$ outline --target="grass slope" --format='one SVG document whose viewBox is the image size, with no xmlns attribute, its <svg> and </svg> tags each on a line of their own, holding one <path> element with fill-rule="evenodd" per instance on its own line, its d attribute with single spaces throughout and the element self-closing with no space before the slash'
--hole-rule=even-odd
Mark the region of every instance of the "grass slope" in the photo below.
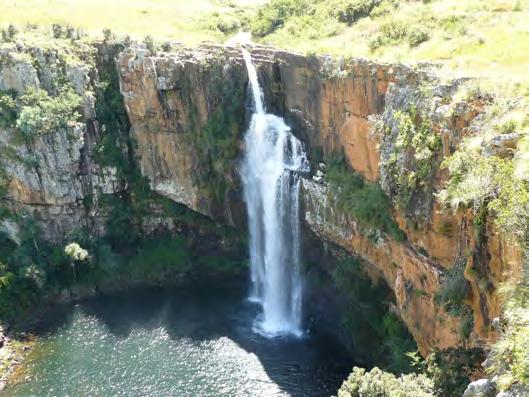
<svg viewBox="0 0 529 397">
<path fill-rule="evenodd" d="M 450 71 L 466 75 L 525 81 L 529 80 L 526 71 L 529 65 L 529 0 L 342 0 L 89 0 L 0 0 L 0 26 L 32 24 L 49 26 L 53 23 L 67 24 L 85 29 L 88 34 L 100 33 L 103 28 L 111 28 L 114 32 L 140 36 L 150 35 L 162 38 L 173 39 L 192 45 L 204 40 L 222 42 L 242 28 L 263 33 L 263 20 L 273 25 L 255 40 L 299 52 L 326 53 L 347 56 L 360 56 L 389 61 L 439 61 Z M 368 12 L 361 12 L 352 18 L 343 16 L 359 4 L 368 4 Z"/>
<path fill-rule="evenodd" d="M 202 40 L 221 40 L 222 33 L 201 29 L 198 18 L 202 15 L 214 12 L 226 12 L 228 7 L 220 1 L 210 0 L 62 0 L 0 0 L 0 25 L 14 24 L 19 25 L 31 24 L 42 25 L 50 25 L 56 23 L 84 29 L 88 34 L 100 34 L 103 29 L 108 28 L 117 33 L 139 36 L 149 35 L 173 39 L 192 44 Z M 249 1 L 241 0 L 235 3 L 239 6 L 243 6 Z"/>
</svg>

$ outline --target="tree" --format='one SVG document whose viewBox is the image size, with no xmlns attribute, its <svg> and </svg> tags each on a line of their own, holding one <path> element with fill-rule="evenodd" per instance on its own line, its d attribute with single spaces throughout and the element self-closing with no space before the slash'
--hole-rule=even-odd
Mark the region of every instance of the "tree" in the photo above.
<svg viewBox="0 0 529 397">
<path fill-rule="evenodd" d="M 75 285 L 76 279 L 76 275 L 75 264 L 78 262 L 83 262 L 89 259 L 88 251 L 84 249 L 76 242 L 72 242 L 65 247 L 65 254 L 70 258 L 73 271 L 73 281 Z"/>
</svg>

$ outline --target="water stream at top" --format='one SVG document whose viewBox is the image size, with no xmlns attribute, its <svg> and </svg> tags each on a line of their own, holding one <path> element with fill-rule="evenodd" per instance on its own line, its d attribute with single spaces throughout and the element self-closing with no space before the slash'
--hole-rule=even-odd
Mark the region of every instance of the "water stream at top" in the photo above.
<svg viewBox="0 0 529 397">
<path fill-rule="evenodd" d="M 263 102 L 263 95 L 249 51 L 242 47 L 244 59 L 247 67 L 254 108 L 250 124 L 245 137 L 245 156 L 241 172 L 249 221 L 251 272 L 252 290 L 251 299 L 262 304 L 263 314 L 256 322 L 256 330 L 268 336 L 288 334 L 298 335 L 302 333 L 301 323 L 302 283 L 300 272 L 300 236 L 299 213 L 300 172 L 307 172 L 310 168 L 302 144 L 293 134 L 282 118 L 266 112 Z"/>
</svg>

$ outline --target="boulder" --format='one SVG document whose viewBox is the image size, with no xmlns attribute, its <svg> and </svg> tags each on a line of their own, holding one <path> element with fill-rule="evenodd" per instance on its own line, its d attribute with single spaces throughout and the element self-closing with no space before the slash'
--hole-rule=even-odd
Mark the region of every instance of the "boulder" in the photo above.
<svg viewBox="0 0 529 397">
<path fill-rule="evenodd" d="M 496 393 L 495 385 L 488 379 L 479 379 L 469 384 L 462 397 L 494 397 Z"/>
</svg>

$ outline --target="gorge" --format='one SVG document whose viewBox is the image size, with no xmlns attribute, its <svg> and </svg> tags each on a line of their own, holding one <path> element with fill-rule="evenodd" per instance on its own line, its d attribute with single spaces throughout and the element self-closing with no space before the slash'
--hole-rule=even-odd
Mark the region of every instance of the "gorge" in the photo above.
<svg viewBox="0 0 529 397">
<path fill-rule="evenodd" d="M 79 354 L 70 338 L 81 338 L 85 322 L 91 323 L 90 344 L 99 338 L 115 343 L 118 357 L 142 348 L 151 335 L 165 327 L 175 334 L 158 338 L 155 352 L 196 351 L 206 357 L 211 348 L 198 330 L 210 317 L 212 333 L 233 353 L 230 363 L 242 360 L 240 382 L 249 377 L 244 368 L 256 371 L 246 395 L 251 395 L 264 375 L 278 374 L 278 382 L 264 382 L 280 395 L 333 395 L 353 365 L 386 367 L 398 375 L 414 371 L 406 353 L 438 358 L 440 365 L 456 363 L 452 395 L 462 394 L 461 385 L 485 376 L 481 367 L 486 347 L 498 337 L 497 321 L 503 308 L 498 286 L 523 272 L 523 252 L 487 211 L 478 212 L 462 205 L 453 210 L 442 202 L 440 193 L 449 179 L 449 169 L 440 165 L 462 146 L 465 138 L 483 127 L 490 99 L 484 95 L 459 95 L 466 79 L 441 80 L 432 65 L 416 66 L 298 54 L 259 44 L 242 51 L 240 46 L 206 44 L 191 49 L 175 42 L 162 49 L 117 39 L 88 42 L 63 38 L 46 47 L 29 43 L 2 48 L 0 68 L 1 111 L 0 156 L 2 254 L 6 261 L 0 305 L 2 318 L 14 323 L 18 314 L 31 312 L 43 302 L 63 302 L 71 316 L 62 317 L 62 328 L 39 345 L 8 393 L 23 395 L 59 386 L 65 371 L 51 387 L 45 378 L 46 360 L 38 362 L 38 354 L 46 355 L 50 367 L 63 365 L 46 342 L 50 340 L 73 355 Z M 112 332 L 113 315 L 100 308 L 140 287 L 162 287 L 143 303 L 125 299 L 124 305 L 146 315 L 122 321 L 130 329 Z M 262 306 L 262 314 L 244 299 L 246 292 L 234 286 L 236 298 L 224 300 L 208 289 L 246 280 L 247 273 L 253 285 L 249 295 Z M 64 256 L 64 246 L 74 240 L 90 252 L 90 262 L 75 262 Z M 504 137 L 501 143 L 484 139 L 482 147 L 496 154 L 514 144 Z M 205 384 L 204 395 L 233 395 L 233 389 L 214 389 L 226 379 Z M 116 388 L 86 389 L 100 395 L 129 387 L 139 387 L 138 394 L 152 392 L 125 381 Z M 179 287 L 197 290 L 175 300 L 159 298 Z M 185 306 L 200 301 L 202 293 L 206 303 L 194 313 Z M 295 353 L 291 361 L 280 352 L 288 343 Z M 346 382 L 338 396 L 356 396 Z M 220 370 L 222 363 L 209 361 L 208 374 Z M 255 357 L 268 360 L 270 371 L 263 371 Z M 99 364 L 94 383 L 109 369 Z M 178 328 L 166 325 L 176 318 L 183 319 Z M 190 378 L 193 369 L 183 369 L 183 378 Z M 291 373 L 294 385 L 280 379 Z M 38 376 L 24 383 L 33 369 Z M 146 380 L 154 375 L 141 367 Z M 222 318 L 238 318 L 228 325 Z M 291 338 L 307 332 L 308 338 Z M 98 359 L 106 352 L 94 350 Z M 168 382 L 178 382 L 168 373 Z"/>
</svg>

